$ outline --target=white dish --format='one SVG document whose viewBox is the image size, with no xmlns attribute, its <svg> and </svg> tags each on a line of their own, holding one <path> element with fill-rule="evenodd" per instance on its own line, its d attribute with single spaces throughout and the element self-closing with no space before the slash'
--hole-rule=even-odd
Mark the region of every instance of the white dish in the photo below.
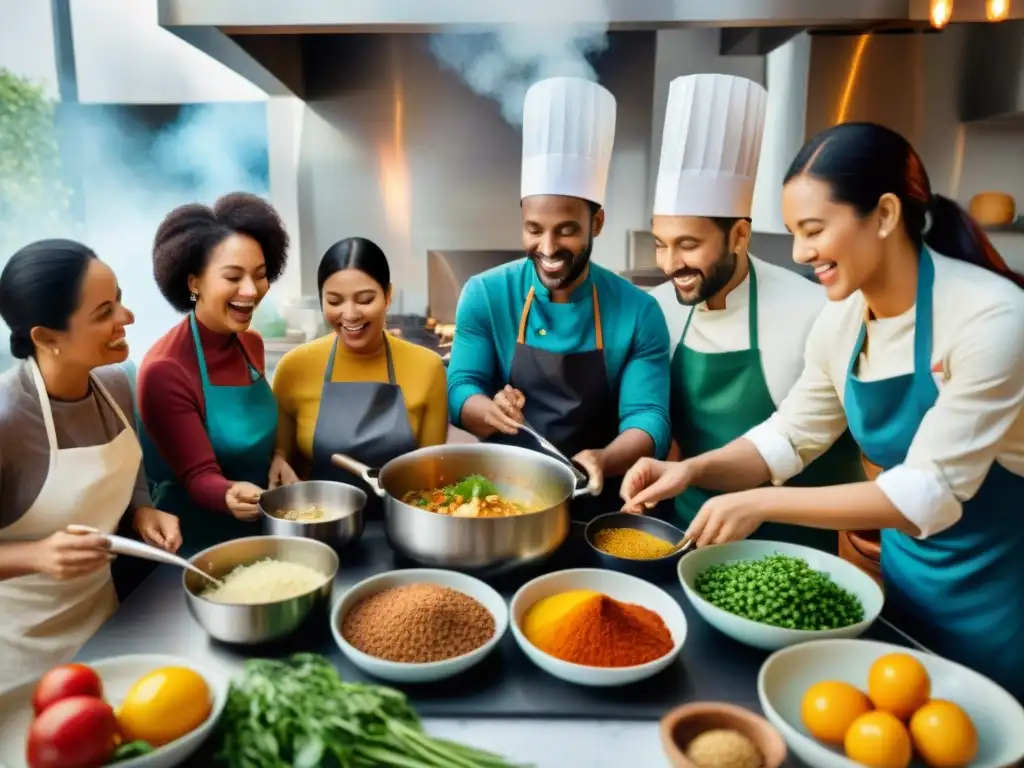
<svg viewBox="0 0 1024 768">
<path fill-rule="evenodd" d="M 400 683 L 419 683 L 434 682 L 454 676 L 478 664 L 493 650 L 508 629 L 508 607 L 500 594 L 480 580 L 465 574 L 439 569 L 404 569 L 381 574 L 361 581 L 347 591 L 336 604 L 331 614 L 331 629 L 335 640 L 344 655 L 355 665 L 367 673 L 384 680 Z M 363 653 L 346 641 L 341 632 L 341 624 L 348 611 L 362 599 L 387 589 L 417 583 L 428 583 L 450 588 L 474 598 L 491 613 L 495 621 L 495 635 L 478 649 L 451 659 L 418 664 L 389 661 Z"/>
<path fill-rule="evenodd" d="M 119 768 L 172 768 L 179 765 L 192 755 L 210 734 L 226 704 L 230 683 L 228 676 L 196 664 L 185 658 L 167 655 L 128 655 L 84 663 L 96 671 L 103 683 L 105 700 L 116 710 L 135 682 L 144 675 L 163 667 L 187 667 L 199 673 L 207 683 L 213 700 L 213 709 L 205 722 L 193 731 L 151 753 L 115 764 Z M 0 690 L 0 765 L 4 768 L 26 768 L 26 738 L 33 717 L 32 698 L 37 682 L 37 677 Z"/>
<path fill-rule="evenodd" d="M 600 569 L 570 569 L 543 575 L 523 585 L 513 596 L 510 607 L 512 632 L 519 646 L 531 661 L 549 674 L 575 684 L 598 687 L 622 686 L 652 677 L 673 663 L 682 649 L 687 633 L 687 622 L 680 605 L 664 590 L 642 579 L 616 571 Z M 521 631 L 520 624 L 526 613 L 537 601 L 553 595 L 574 590 L 590 590 L 602 593 L 617 601 L 639 605 L 658 614 L 670 632 L 674 643 L 673 649 L 663 657 L 644 664 L 627 667 L 594 667 L 567 662 L 549 655 L 532 644 Z"/>
<path fill-rule="evenodd" d="M 979 739 L 979 753 L 970 768 L 1008 768 L 1024 758 L 1024 708 L 1007 692 L 984 676 L 959 664 L 926 652 L 869 640 L 838 639 L 810 642 L 775 652 L 764 662 L 758 676 L 757 686 L 760 703 L 768 720 L 780 731 L 790 748 L 806 763 L 817 768 L 862 768 L 841 753 L 815 740 L 802 724 L 800 712 L 803 695 L 812 684 L 827 680 L 847 682 L 866 692 L 869 667 L 876 659 L 888 653 L 907 653 L 922 661 L 930 677 L 932 697 L 951 701 L 962 707 L 975 723 Z"/>
<path fill-rule="evenodd" d="M 882 590 L 874 580 L 855 566 L 835 556 L 809 547 L 779 542 L 752 540 L 744 540 L 725 544 L 695 549 L 683 556 L 678 563 L 677 570 L 683 590 L 693 606 L 703 619 L 724 634 L 744 644 L 767 651 L 772 651 L 810 640 L 860 637 L 880 615 L 884 601 Z M 804 559 L 812 569 L 828 574 L 834 583 L 856 596 L 862 604 L 865 619 L 855 624 L 836 629 L 818 631 L 789 629 L 756 622 L 716 607 L 698 595 L 695 586 L 697 576 L 712 566 L 731 562 L 756 560 L 775 553 L 779 553 Z"/>
</svg>

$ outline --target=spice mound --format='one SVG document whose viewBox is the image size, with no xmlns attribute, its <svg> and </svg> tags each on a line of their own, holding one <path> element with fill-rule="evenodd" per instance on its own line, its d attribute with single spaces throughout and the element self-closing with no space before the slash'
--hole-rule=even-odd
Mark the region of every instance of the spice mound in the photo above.
<svg viewBox="0 0 1024 768">
<path fill-rule="evenodd" d="M 714 729 L 700 734 L 691 741 L 686 752 L 687 758 L 698 768 L 763 768 L 763 758 L 756 746 L 748 737 L 737 731 L 729 729 Z"/>
<path fill-rule="evenodd" d="M 426 663 L 451 659 L 478 649 L 494 637 L 496 630 L 495 619 L 489 610 L 473 598 L 459 591 L 429 583 L 417 583 L 387 589 L 363 599 L 350 609 L 342 621 L 341 633 L 345 640 L 361 652 L 388 661 L 407 663 Z"/>
<path fill-rule="evenodd" d="M 630 528 L 610 528 L 598 531 L 594 535 L 594 546 L 602 552 L 621 558 L 646 560 L 664 557 L 672 553 L 676 549 L 676 545 L 665 541 L 647 532 Z"/>
<path fill-rule="evenodd" d="M 593 667 L 629 667 L 657 660 L 672 651 L 674 644 L 671 634 L 659 615 L 641 606 L 619 602 L 601 593 L 585 590 L 576 590 L 544 598 L 530 607 L 522 621 L 522 632 L 533 645 L 550 655 L 567 662 Z"/>
<path fill-rule="evenodd" d="M 802 558 L 775 553 L 757 560 L 733 562 L 712 566 L 699 574 L 695 582 L 696 592 L 711 604 L 726 611 L 760 623 L 796 630 L 828 630 L 852 625 L 864 620 L 863 607 L 856 596 L 834 583 L 828 574 L 816 571 Z"/>
</svg>

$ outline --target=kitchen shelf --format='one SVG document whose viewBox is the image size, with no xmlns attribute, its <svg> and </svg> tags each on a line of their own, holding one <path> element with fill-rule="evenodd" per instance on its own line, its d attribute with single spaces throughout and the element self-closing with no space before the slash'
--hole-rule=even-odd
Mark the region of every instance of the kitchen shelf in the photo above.
<svg viewBox="0 0 1024 768">
<path fill-rule="evenodd" d="M 994 226 L 985 226 L 981 228 L 987 233 L 1008 234 L 1024 234 L 1024 219 L 1019 218 L 1011 224 Z"/>
</svg>

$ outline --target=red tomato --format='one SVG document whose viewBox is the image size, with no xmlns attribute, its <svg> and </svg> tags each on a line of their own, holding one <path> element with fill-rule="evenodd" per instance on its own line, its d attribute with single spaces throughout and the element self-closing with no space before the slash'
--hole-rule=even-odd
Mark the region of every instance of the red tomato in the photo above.
<svg viewBox="0 0 1024 768">
<path fill-rule="evenodd" d="M 73 696 L 88 696 L 103 699 L 103 685 L 97 673 L 89 667 L 81 664 L 68 664 L 53 668 L 43 675 L 37 684 L 33 698 L 34 715 L 39 716 L 44 710 L 59 700 Z"/>
<path fill-rule="evenodd" d="M 115 750 L 117 726 L 115 714 L 111 707 L 101 699 L 90 696 L 74 696 L 60 700 L 48 707 L 31 725 L 27 742 L 27 762 L 30 768 L 99 768 L 107 763 Z"/>
</svg>

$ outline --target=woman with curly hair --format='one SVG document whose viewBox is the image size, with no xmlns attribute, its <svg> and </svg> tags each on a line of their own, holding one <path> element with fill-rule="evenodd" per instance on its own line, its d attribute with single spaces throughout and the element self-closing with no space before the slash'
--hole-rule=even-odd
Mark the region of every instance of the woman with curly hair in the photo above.
<svg viewBox="0 0 1024 768">
<path fill-rule="evenodd" d="M 224 540 L 257 533 L 258 499 L 263 489 L 294 480 L 294 474 L 282 457 L 274 458 L 278 406 L 265 376 L 265 354 L 262 338 L 249 328 L 256 308 L 285 268 L 289 238 L 276 211 L 260 197 L 236 192 L 221 198 L 211 207 L 192 203 L 173 210 L 158 227 L 153 246 L 154 275 L 160 291 L 173 307 L 187 316 L 151 347 L 140 367 L 138 381 L 139 412 L 144 426 L 147 468 L 157 505 L 179 514 L 188 550 L 193 552 Z"/>
</svg>

